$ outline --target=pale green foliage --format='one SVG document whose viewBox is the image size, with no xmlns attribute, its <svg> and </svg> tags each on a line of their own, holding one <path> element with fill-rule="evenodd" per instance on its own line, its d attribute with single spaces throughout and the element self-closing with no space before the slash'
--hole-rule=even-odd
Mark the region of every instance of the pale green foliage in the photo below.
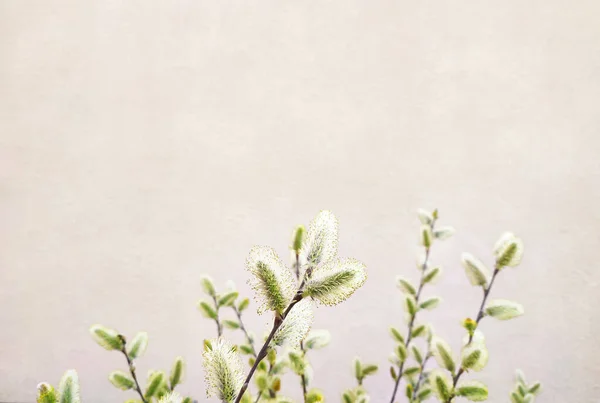
<svg viewBox="0 0 600 403">
<path fill-rule="evenodd" d="M 213 297 L 217 294 L 216 293 L 213 281 L 210 277 L 205 275 L 201 277 L 201 285 L 204 292 L 208 295 L 212 297 Z"/>
<path fill-rule="evenodd" d="M 170 392 L 160 398 L 159 403 L 184 403 L 184 401 L 183 397 L 176 392 Z"/>
<path fill-rule="evenodd" d="M 144 396 L 147 400 L 157 395 L 162 385 L 166 378 L 166 375 L 161 371 L 151 371 L 148 378 L 148 383 L 145 391 Z"/>
<path fill-rule="evenodd" d="M 363 285 L 367 277 L 364 264 L 354 259 L 348 258 L 342 259 L 331 260 L 321 266 L 313 273 L 313 277 L 306 283 L 304 290 L 304 296 L 311 297 L 325 305 L 335 305 L 345 300 L 349 297 L 359 288 Z"/>
<path fill-rule="evenodd" d="M 115 330 L 107 328 L 101 325 L 97 324 L 90 327 L 90 333 L 95 341 L 102 347 L 108 350 L 121 350 L 123 347 L 123 341 Z"/>
<path fill-rule="evenodd" d="M 182 357 L 177 357 L 175 360 L 171 369 L 169 380 L 171 390 L 173 390 L 178 384 L 182 383 L 184 377 L 185 371 L 185 365 L 184 361 Z"/>
<path fill-rule="evenodd" d="M 297 348 L 301 340 L 303 340 L 309 331 L 313 320 L 313 314 L 310 301 L 308 300 L 302 300 L 293 307 L 278 330 L 275 334 L 272 341 L 273 344 L 279 346 L 286 345 L 292 348 Z"/>
<path fill-rule="evenodd" d="M 373 364 L 366 365 L 361 362 L 359 358 L 355 358 L 354 363 L 354 374 L 357 381 L 360 386 L 366 377 L 375 374 L 378 370 L 378 366 Z"/>
<path fill-rule="evenodd" d="M 147 347 L 148 341 L 148 333 L 144 332 L 138 332 L 135 337 L 128 342 L 128 353 L 130 358 L 134 359 L 139 357 L 143 355 Z"/>
<path fill-rule="evenodd" d="M 431 226 L 427 225 L 423 225 L 420 229 L 420 244 L 426 248 L 428 248 L 431 246 L 433 237 Z"/>
<path fill-rule="evenodd" d="M 58 396 L 56 391 L 53 386 L 45 382 L 43 382 L 37 385 L 37 403 L 56 403 L 58 400 Z"/>
<path fill-rule="evenodd" d="M 446 226 L 445 227 L 441 227 L 433 231 L 433 236 L 434 234 L 435 239 L 441 240 L 445 240 L 450 238 L 450 237 L 454 235 L 455 231 L 454 227 Z"/>
<path fill-rule="evenodd" d="M 536 396 L 541 392 L 541 383 L 537 382 L 530 384 L 526 382 L 523 372 L 517 369 L 515 379 L 515 386 L 513 390 L 510 394 L 510 399 L 511 403 L 530 403 L 534 401 Z"/>
<path fill-rule="evenodd" d="M 205 317 L 211 319 L 216 320 L 218 316 L 216 309 L 212 307 L 210 303 L 202 300 L 198 302 L 198 308 Z"/>
<path fill-rule="evenodd" d="M 435 309 L 441 302 L 441 298 L 437 297 L 430 297 L 422 302 L 419 306 L 421 309 L 425 309 L 430 310 Z"/>
<path fill-rule="evenodd" d="M 300 253 L 300 258 L 302 266 L 302 274 L 304 274 L 308 268 L 314 268 L 321 264 L 335 257 L 337 253 L 338 237 L 338 222 L 336 217 L 329 211 L 325 211 L 320 212 L 311 223 L 305 237 Z"/>
<path fill-rule="evenodd" d="M 307 349 L 319 349 L 324 347 L 328 345 L 331 339 L 331 335 L 329 331 L 325 330 L 311 330 L 306 337 L 303 342 L 304 347 Z"/>
<path fill-rule="evenodd" d="M 452 380 L 451 379 L 447 372 L 441 369 L 435 369 L 429 374 L 430 383 L 435 394 L 440 401 L 445 402 L 452 396 L 453 392 Z"/>
<path fill-rule="evenodd" d="M 488 394 L 488 390 L 486 385 L 480 382 L 476 381 L 467 381 L 459 383 L 456 388 L 456 394 L 465 398 L 471 401 L 483 401 L 487 400 Z"/>
<path fill-rule="evenodd" d="M 301 250 L 304 238 L 305 231 L 305 227 L 302 225 L 298 225 L 294 231 L 293 235 L 292 250 L 299 254 Z"/>
<path fill-rule="evenodd" d="M 421 223 L 425 225 L 431 225 L 434 219 L 432 213 L 431 213 L 424 209 L 420 208 L 417 211 L 417 215 Z"/>
<path fill-rule="evenodd" d="M 430 345 L 433 356 L 441 367 L 442 367 L 453 373 L 455 371 L 456 367 L 454 360 L 452 351 L 449 345 L 442 339 L 440 337 L 434 336 L 431 341 Z"/>
<path fill-rule="evenodd" d="M 520 264 L 524 250 L 523 241 L 510 232 L 506 232 L 499 238 L 494 247 L 494 254 L 496 258 L 496 263 L 498 267 L 503 267 L 507 266 L 514 267 Z"/>
<path fill-rule="evenodd" d="M 123 390 L 127 390 L 131 389 L 135 386 L 134 381 L 131 376 L 127 374 L 122 371 L 116 371 L 110 372 L 109 377 L 109 381 L 117 388 Z"/>
<path fill-rule="evenodd" d="M 476 371 L 481 371 L 486 365 L 488 361 L 489 355 L 488 351 L 484 343 L 479 342 L 472 342 L 465 346 L 464 346 L 461 352 L 461 364 L 462 368 L 471 370 Z"/>
<path fill-rule="evenodd" d="M 206 349 L 203 354 L 203 364 L 205 368 L 205 379 L 207 387 L 207 396 L 230 402 L 234 401 L 243 383 L 243 372 L 241 360 L 233 347 L 220 337 L 211 341 L 211 349 Z"/>
<path fill-rule="evenodd" d="M 246 262 L 246 266 L 253 276 L 249 283 L 255 291 L 260 304 L 257 312 L 262 313 L 268 310 L 278 312 L 283 312 L 293 297 L 295 289 L 295 282 L 292 274 L 281 261 L 273 249 L 263 246 L 257 246 L 251 250 Z"/>
<path fill-rule="evenodd" d="M 434 284 L 438 281 L 441 276 L 442 272 L 442 267 L 438 266 L 437 267 L 433 267 L 426 270 L 423 277 L 423 283 L 426 284 Z"/>
<path fill-rule="evenodd" d="M 397 285 L 398 287 L 403 293 L 412 295 L 416 295 L 416 290 L 414 286 L 407 280 L 401 277 L 397 277 Z"/>
<path fill-rule="evenodd" d="M 489 271 L 483 263 L 472 255 L 468 253 L 463 253 L 461 259 L 462 264 L 465 269 L 466 275 L 470 282 L 474 286 L 481 286 L 485 288 L 489 282 L 490 276 Z"/>
<path fill-rule="evenodd" d="M 60 381 L 58 389 L 58 403 L 80 403 L 80 393 L 78 377 L 76 370 L 68 370 L 63 376 Z"/>
<path fill-rule="evenodd" d="M 515 302 L 507 300 L 500 299 L 496 299 L 491 301 L 486 305 L 485 312 L 488 315 L 496 319 L 503 320 L 507 320 L 523 315 L 524 311 L 523 306 Z"/>
</svg>

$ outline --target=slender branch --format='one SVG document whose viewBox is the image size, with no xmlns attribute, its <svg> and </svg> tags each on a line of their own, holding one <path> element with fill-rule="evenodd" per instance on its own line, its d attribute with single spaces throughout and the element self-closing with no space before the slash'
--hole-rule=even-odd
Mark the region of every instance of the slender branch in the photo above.
<svg viewBox="0 0 600 403">
<path fill-rule="evenodd" d="M 303 297 L 302 292 L 305 283 L 303 281 L 296 294 L 286 309 L 281 316 L 276 316 L 273 327 L 257 356 L 257 357 L 236 398 L 235 403 L 239 403 L 243 395 L 247 389 L 254 373 L 260 363 L 266 356 L 271 341 L 287 316 L 291 310 L 297 303 L 301 301 Z"/>
<path fill-rule="evenodd" d="M 307 403 L 307 379 L 304 373 L 304 371 L 301 376 L 301 382 L 302 386 L 304 403 Z M 302 353 L 302 357 L 304 358 L 306 354 L 306 350 L 304 347 L 303 341 L 300 342 L 300 346 Z"/>
<path fill-rule="evenodd" d="M 123 343 L 123 346 L 121 351 L 124 355 L 127 361 L 129 369 L 135 384 L 135 388 L 141 399 L 143 403 L 147 403 L 147 402 L 141 390 L 136 374 L 132 359 L 129 356 L 126 350 L 125 343 Z"/>
<path fill-rule="evenodd" d="M 252 350 L 252 355 L 253 355 L 255 359 L 257 356 L 254 345 L 254 343 L 243 323 L 241 313 L 238 308 L 234 305 L 231 306 L 234 310 L 238 319 L 239 325 L 240 323 L 240 328 L 243 332 Z"/>
<path fill-rule="evenodd" d="M 421 275 L 418 289 L 415 297 L 416 305 L 418 306 L 419 301 L 423 288 L 425 284 L 424 280 L 425 276 L 425 271 L 428 266 L 428 263 L 430 255 L 430 247 L 426 247 L 425 252 L 425 256 L 424 261 L 421 268 Z M 405 359 L 398 367 L 398 375 L 394 387 L 390 403 L 394 403 L 395 396 L 396 396 L 403 373 L 404 365 L 406 361 Z M 409 346 L 412 339 L 413 328 L 416 316 L 416 312 L 411 317 L 408 327 L 408 331 L 405 345 L 408 350 Z M 436 220 L 434 219 L 431 224 L 431 229 L 433 230 Z"/>
<path fill-rule="evenodd" d="M 419 392 L 421 386 L 425 376 L 425 368 L 427 363 L 432 356 L 431 352 L 427 350 L 427 353 L 423 362 L 420 367 L 420 370 L 418 379 L 413 391 L 412 400 L 415 400 L 418 392 Z"/>
<path fill-rule="evenodd" d="M 477 329 L 479 323 L 484 316 L 485 305 L 496 277 L 499 272 L 500 272 L 500 268 L 496 266 L 489 284 L 484 290 L 482 301 L 477 314 L 476 321 L 477 326 L 474 328 Z M 465 371 L 463 368 L 460 368 L 453 378 L 453 387 L 455 388 L 460 378 Z M 474 331 L 469 337 L 467 345 L 471 343 L 473 339 Z M 454 395 L 448 399 L 446 403 L 451 403 L 454 397 Z"/>
<path fill-rule="evenodd" d="M 258 403 L 260 400 L 262 396 L 262 391 L 259 391 L 258 394 L 257 399 L 256 397 L 255 403 Z"/>
<path fill-rule="evenodd" d="M 222 336 L 223 330 L 223 328 L 219 318 L 219 307 L 217 299 L 216 300 L 216 295 L 213 295 L 212 297 L 214 302 L 216 315 L 215 321 L 217 326 L 218 335 L 219 337 Z"/>
</svg>

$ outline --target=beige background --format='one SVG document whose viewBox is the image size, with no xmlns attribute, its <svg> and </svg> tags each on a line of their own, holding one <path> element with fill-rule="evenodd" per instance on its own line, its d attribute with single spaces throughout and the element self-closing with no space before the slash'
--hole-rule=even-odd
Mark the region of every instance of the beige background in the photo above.
<svg viewBox="0 0 600 403">
<path fill-rule="evenodd" d="M 151 334 L 149 350 L 139 364 L 140 371 L 167 367 L 178 353 L 188 359 L 189 373 L 182 391 L 204 399 L 201 363 L 202 338 L 214 337 L 215 328 L 196 311 L 201 273 L 209 273 L 222 285 L 231 277 L 246 294 L 244 259 L 252 244 L 271 244 L 286 258 L 291 227 L 308 221 L 322 208 L 334 210 L 341 222 L 340 253 L 366 262 L 370 280 L 350 301 L 337 308 L 318 308 L 315 326 L 331 329 L 334 343 L 313 359 L 317 383 L 332 403 L 352 382 L 350 363 L 355 354 L 384 366 L 382 372 L 367 382 L 374 402 L 387 402 L 392 389 L 386 362 L 392 347 L 386 327 L 403 323 L 399 294 L 392 281 L 400 273 L 415 279 L 416 207 L 440 208 L 443 223 L 457 227 L 457 237 L 434 249 L 434 260 L 445 265 L 445 279 L 429 293 L 442 296 L 446 304 L 427 316 L 456 349 L 461 339 L 460 318 L 474 315 L 481 294 L 468 285 L 459 263 L 460 252 L 471 251 L 490 263 L 490 247 L 501 232 L 509 228 L 524 238 L 527 252 L 522 267 L 502 275 L 492 296 L 522 301 L 528 315 L 512 322 L 483 322 L 492 356 L 485 371 L 472 377 L 489 383 L 491 402 L 505 402 L 516 366 L 545 383 L 544 402 L 597 402 L 600 352 L 598 332 L 600 128 L 600 8 L 596 1 L 375 1 L 45 1 L 1 0 L 0 5 L 0 401 L 33 401 L 37 381 L 56 381 L 68 367 L 79 370 L 85 402 L 112 403 L 133 395 L 114 390 L 106 380 L 109 369 L 124 368 L 122 356 L 101 351 L 88 337 L 87 328 L 98 321 L 130 335 L 143 328 Z M 269 318 L 250 313 L 247 324 L 260 334 Z M 292 376 L 283 383 L 290 396 L 299 397 L 299 383 Z"/>
</svg>

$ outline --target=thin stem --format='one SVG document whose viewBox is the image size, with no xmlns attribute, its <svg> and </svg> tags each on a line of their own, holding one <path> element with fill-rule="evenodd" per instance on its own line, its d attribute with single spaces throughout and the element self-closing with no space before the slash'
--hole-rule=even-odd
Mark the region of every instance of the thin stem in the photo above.
<svg viewBox="0 0 600 403">
<path fill-rule="evenodd" d="M 413 391 L 412 400 L 416 400 L 415 399 L 419 390 L 424 379 L 425 372 L 425 368 L 427 363 L 432 356 L 431 352 L 429 351 L 428 351 L 423 362 L 420 367 L 420 370 L 418 379 Z"/>
<path fill-rule="evenodd" d="M 257 399 L 256 397 L 255 403 L 258 403 L 260 399 L 262 396 L 262 391 L 259 391 L 258 394 Z"/>
<path fill-rule="evenodd" d="M 302 386 L 304 403 L 307 403 L 307 379 L 304 373 L 304 371 L 301 376 L 301 382 Z M 304 358 L 306 354 L 306 349 L 304 348 L 303 341 L 300 342 L 300 346 L 302 353 L 302 357 Z"/>
<path fill-rule="evenodd" d="M 231 306 L 234 310 L 238 319 L 239 325 L 240 323 L 240 328 L 243 332 L 252 350 L 252 355 L 253 355 L 255 359 L 257 356 L 252 338 L 249 335 L 243 323 L 241 313 L 235 305 Z"/>
<path fill-rule="evenodd" d="M 417 292 L 415 296 L 416 305 L 418 306 L 419 301 L 424 285 L 425 271 L 428 265 L 430 254 L 430 247 L 426 247 L 425 252 L 425 256 L 424 261 L 421 268 L 421 275 L 419 285 Z M 390 403 L 394 403 L 395 396 L 396 396 L 403 373 L 404 365 L 406 361 L 405 359 L 398 367 L 398 375 L 394 387 Z M 405 346 L 408 350 L 410 343 L 412 339 L 413 328 L 416 316 L 416 312 L 411 317 L 408 327 L 408 331 L 406 339 Z M 431 229 L 433 230 L 436 220 L 434 219 L 431 224 Z"/>
<path fill-rule="evenodd" d="M 500 267 L 495 267 L 492 277 L 488 286 L 484 290 L 482 301 L 477 314 L 476 321 L 477 325 L 475 329 L 477 329 L 479 323 L 484 316 L 485 304 L 487 300 L 496 277 L 500 270 Z M 461 376 L 465 372 L 463 368 L 460 368 L 453 378 L 453 387 L 455 388 Z M 469 337 L 467 345 L 472 342 L 474 331 Z M 454 397 L 454 395 L 448 399 L 446 403 L 451 403 Z"/>
<path fill-rule="evenodd" d="M 219 337 L 222 336 L 223 330 L 222 325 L 219 318 L 219 307 L 218 302 L 215 295 L 212 296 L 214 302 L 216 315 L 215 321 L 217 326 L 218 335 Z"/>
<path fill-rule="evenodd" d="M 243 395 L 247 389 L 254 373 L 260 363 L 266 357 L 270 343 L 275 335 L 275 334 L 293 307 L 303 299 L 302 290 L 304 286 L 304 282 L 302 282 L 295 296 L 281 316 L 276 316 L 273 327 L 265 342 L 260 350 L 254 363 L 247 377 L 236 398 L 235 403 L 239 403 Z"/>
<path fill-rule="evenodd" d="M 124 355 L 127 361 L 129 368 L 131 374 L 135 384 L 135 388 L 141 399 L 143 403 L 147 403 L 147 402 L 142 392 L 136 375 L 135 368 L 132 361 L 127 352 L 125 346 L 123 342 L 122 352 Z"/>
</svg>

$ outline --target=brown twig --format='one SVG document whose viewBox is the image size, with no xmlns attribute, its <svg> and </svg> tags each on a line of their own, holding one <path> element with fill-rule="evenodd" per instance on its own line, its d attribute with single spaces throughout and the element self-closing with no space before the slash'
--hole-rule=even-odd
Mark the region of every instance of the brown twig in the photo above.
<svg viewBox="0 0 600 403">
<path fill-rule="evenodd" d="M 253 355 L 255 359 L 257 356 L 252 338 L 249 335 L 244 325 L 242 320 L 241 313 L 238 309 L 235 305 L 235 304 L 231 306 L 234 310 L 238 319 L 239 324 L 240 328 L 243 332 L 252 350 L 252 355 Z"/>
<path fill-rule="evenodd" d="M 266 357 L 269 346 L 275 334 L 293 307 L 303 299 L 302 290 L 304 286 L 304 281 L 300 286 L 296 294 L 284 312 L 280 315 L 276 316 L 273 327 L 260 351 L 257 355 L 256 359 L 239 392 L 234 403 L 239 403 L 243 395 L 247 389 L 254 373 L 262 360 Z"/>
</svg>

